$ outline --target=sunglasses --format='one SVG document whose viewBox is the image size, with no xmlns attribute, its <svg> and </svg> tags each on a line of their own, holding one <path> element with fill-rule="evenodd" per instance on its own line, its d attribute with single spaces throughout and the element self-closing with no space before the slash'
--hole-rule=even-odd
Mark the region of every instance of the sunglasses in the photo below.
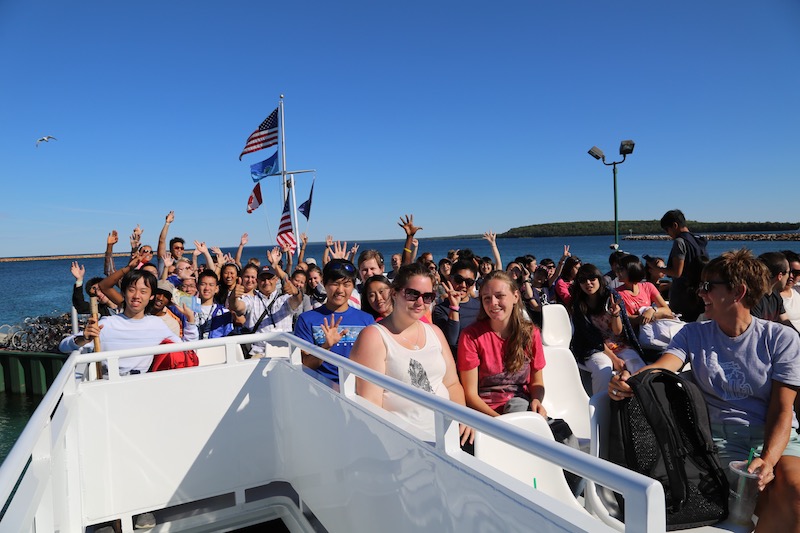
<svg viewBox="0 0 800 533">
<path fill-rule="evenodd" d="M 416 290 L 408 288 L 402 290 L 404 294 L 405 299 L 410 302 L 416 302 L 421 296 L 424 304 L 431 304 L 435 300 L 436 296 L 435 292 L 430 292 L 422 293 Z"/>
<path fill-rule="evenodd" d="M 728 283 L 724 281 L 701 281 L 698 286 L 698 291 L 710 292 L 714 285 L 727 285 Z"/>
<path fill-rule="evenodd" d="M 577 278 L 576 280 L 579 284 L 584 283 L 588 281 L 595 281 L 599 279 L 599 276 L 585 276 L 583 277 Z"/>
<path fill-rule="evenodd" d="M 178 250 L 183 250 L 186 249 L 182 246 L 173 246 L 173 249 Z"/>
<path fill-rule="evenodd" d="M 145 249 L 143 249 L 139 252 L 146 254 L 151 254 L 154 252 L 151 250 Z"/>
<path fill-rule="evenodd" d="M 464 284 L 468 287 L 470 287 L 475 284 L 475 280 L 470 278 L 466 278 L 460 275 L 457 274 L 452 277 L 453 281 L 453 283 L 458 284 Z"/>
<path fill-rule="evenodd" d="M 793 270 L 795 269 L 789 271 L 789 273 L 794 277 L 800 277 L 800 270 Z"/>
</svg>

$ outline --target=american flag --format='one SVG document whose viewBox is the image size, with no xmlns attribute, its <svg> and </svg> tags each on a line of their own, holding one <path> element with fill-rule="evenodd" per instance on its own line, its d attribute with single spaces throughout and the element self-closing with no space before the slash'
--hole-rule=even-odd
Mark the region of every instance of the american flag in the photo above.
<svg viewBox="0 0 800 533">
<path fill-rule="evenodd" d="M 243 155 L 249 153 L 257 151 L 277 144 L 278 140 L 278 107 L 259 125 L 257 130 L 250 135 L 242 152 L 239 157 L 240 161 Z"/>
<path fill-rule="evenodd" d="M 282 247 L 290 246 L 290 253 L 294 253 L 297 247 L 297 243 L 294 236 L 289 209 L 289 197 L 287 195 L 281 219 L 278 233 L 276 239 L 277 243 Z"/>
</svg>

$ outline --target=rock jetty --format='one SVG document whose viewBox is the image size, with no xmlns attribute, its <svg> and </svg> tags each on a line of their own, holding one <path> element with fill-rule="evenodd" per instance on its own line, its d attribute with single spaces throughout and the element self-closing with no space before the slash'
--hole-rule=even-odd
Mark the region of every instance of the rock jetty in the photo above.
<svg viewBox="0 0 800 533">
<path fill-rule="evenodd" d="M 750 234 L 707 234 L 702 236 L 711 241 L 800 241 L 800 233 L 754 233 Z M 621 237 L 625 240 L 672 240 L 668 235 L 629 235 Z"/>
</svg>

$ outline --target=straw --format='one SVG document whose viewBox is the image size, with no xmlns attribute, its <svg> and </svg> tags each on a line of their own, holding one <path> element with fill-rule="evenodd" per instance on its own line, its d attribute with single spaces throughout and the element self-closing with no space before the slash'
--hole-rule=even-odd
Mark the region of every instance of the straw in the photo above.
<svg viewBox="0 0 800 533">
<path fill-rule="evenodd" d="M 754 457 L 755 452 L 755 448 L 751 448 L 747 462 L 747 467 L 749 467 Z"/>
<path fill-rule="evenodd" d="M 536 489 L 537 489 L 537 484 L 535 476 L 533 479 L 533 488 Z"/>
</svg>

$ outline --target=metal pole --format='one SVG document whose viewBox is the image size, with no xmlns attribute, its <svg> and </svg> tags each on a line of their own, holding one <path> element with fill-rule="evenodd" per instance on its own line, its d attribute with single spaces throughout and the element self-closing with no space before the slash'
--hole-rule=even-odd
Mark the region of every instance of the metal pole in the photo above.
<svg viewBox="0 0 800 533">
<path fill-rule="evenodd" d="M 616 249 L 618 249 L 619 243 L 619 228 L 618 211 L 617 188 L 617 171 L 616 167 L 617 163 L 613 163 L 612 167 L 613 171 L 613 177 L 614 199 L 614 210 L 615 232 L 615 239 L 614 241 Z"/>
</svg>

